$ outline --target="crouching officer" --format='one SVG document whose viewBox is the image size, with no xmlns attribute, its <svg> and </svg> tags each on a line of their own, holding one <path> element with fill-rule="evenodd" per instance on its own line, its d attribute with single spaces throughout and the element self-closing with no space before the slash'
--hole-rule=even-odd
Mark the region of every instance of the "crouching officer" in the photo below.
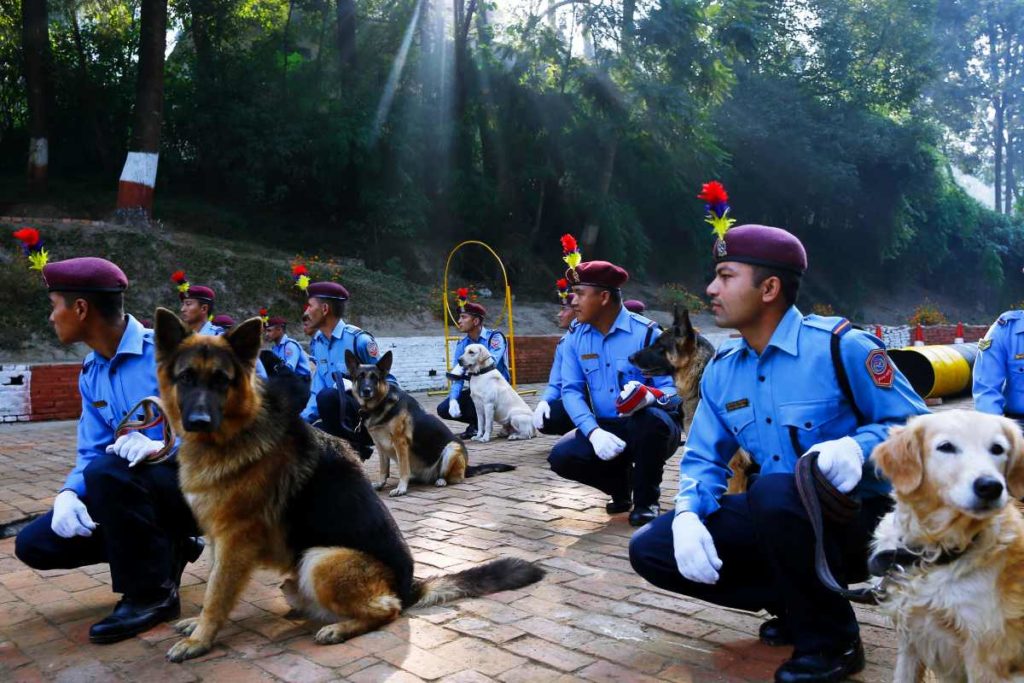
<svg viewBox="0 0 1024 683">
<path fill-rule="evenodd" d="M 717 326 L 737 329 L 743 338 L 724 342 L 703 374 L 700 400 L 684 450 L 675 511 L 660 517 L 633 536 L 629 554 L 634 570 L 656 586 L 724 606 L 776 615 L 761 627 L 760 638 L 769 645 L 795 645 L 792 655 L 776 672 L 775 680 L 782 683 L 838 681 L 864 668 L 864 656 L 857 622 L 849 601 L 821 584 L 815 573 L 815 536 L 797 491 L 794 474 L 797 459 L 809 451 L 819 452 L 818 468 L 835 488 L 861 498 L 860 516 L 848 525 L 826 524 L 829 563 L 840 582 L 865 579 L 868 544 L 877 521 L 890 507 L 888 482 L 878 479 L 868 457 L 891 427 L 927 410 L 904 376 L 892 365 L 879 339 L 852 328 L 846 319 L 802 315 L 794 305 L 807 262 L 804 247 L 795 236 L 779 228 L 745 224 L 729 230 L 715 245 L 716 277 L 707 289 Z M 761 471 L 746 493 L 725 495 L 729 461 L 738 448 L 746 449 Z"/>
<path fill-rule="evenodd" d="M 567 331 L 559 340 L 556 346 L 548 383 L 543 392 L 540 400 L 534 410 L 533 421 L 535 428 L 542 433 L 552 435 L 562 435 L 576 428 L 566 411 L 562 398 L 562 382 L 561 378 L 563 357 L 566 339 L 573 333 L 577 326 L 573 304 L 576 295 L 568 291 L 567 280 L 558 280 L 560 304 L 556 321 L 559 328 Z M 561 288 L 565 282 L 565 290 Z"/>
<path fill-rule="evenodd" d="M 172 459 L 151 465 L 145 462 L 149 455 L 165 450 L 159 430 L 135 431 L 117 439 L 115 429 L 140 399 L 158 394 L 153 333 L 123 311 L 123 293 L 129 282 L 119 267 L 101 258 L 77 258 L 48 264 L 42 269 L 52 307 L 50 320 L 61 343 L 85 342 L 93 350 L 84 361 L 78 384 L 83 404 L 78 426 L 76 462 L 54 502 L 53 509 L 24 528 L 15 539 L 15 555 L 34 569 L 68 569 L 103 562 L 109 563 L 113 592 L 124 594 L 111 615 L 90 627 L 89 638 L 95 644 L 121 641 L 180 615 L 178 587 L 185 563 L 196 560 L 202 550 L 195 521 L 179 489 L 176 462 Z"/>
<path fill-rule="evenodd" d="M 281 316 L 271 316 L 266 319 L 265 338 L 271 345 L 271 351 L 298 376 L 309 379 L 311 375 L 308 356 L 297 341 L 288 336 L 286 330 L 287 320 Z"/>
<path fill-rule="evenodd" d="M 506 353 L 507 343 L 504 335 L 498 330 L 490 330 L 483 325 L 487 314 L 485 307 L 474 302 L 466 302 L 460 306 L 457 324 L 459 330 L 466 336 L 457 343 L 454 354 L 456 365 L 450 370 L 455 371 L 458 362 L 468 345 L 476 343 L 485 345 L 495 362 L 495 368 L 507 381 L 511 381 Z M 476 435 L 477 416 L 469 387 L 463 378 L 451 374 L 452 383 L 447 400 L 441 402 L 437 408 L 437 413 L 440 417 L 465 423 L 469 425 L 460 437 L 466 439 Z"/>
<path fill-rule="evenodd" d="M 372 334 L 344 321 L 345 307 L 350 295 L 342 285 L 332 282 L 316 282 L 308 285 L 306 292 L 308 299 L 303 318 L 304 328 L 312 334 L 310 349 L 316 367 L 312 377 L 310 397 L 301 417 L 310 423 L 318 423 L 322 430 L 345 439 L 357 450 L 364 461 L 372 454 L 372 439 L 358 416 L 359 405 L 351 393 L 351 380 L 348 376 L 344 353 L 351 350 L 364 364 L 376 364 L 379 357 L 379 349 Z M 397 380 L 389 374 L 388 381 L 397 386 Z"/>
<path fill-rule="evenodd" d="M 1005 416 L 1024 424 L 1024 311 L 1012 310 L 1002 314 L 978 343 L 979 352 L 973 368 L 973 394 L 975 409 L 981 412 Z"/>
<path fill-rule="evenodd" d="M 547 459 L 553 471 L 561 476 L 598 488 L 612 498 L 605 508 L 610 515 L 632 509 L 629 520 L 633 526 L 643 525 L 661 513 L 658 502 L 664 465 L 680 444 L 681 429 L 678 419 L 678 401 L 671 376 L 651 377 L 652 387 L 647 387 L 641 371 L 629 362 L 629 356 L 653 341 L 661 333 L 656 323 L 625 310 L 622 304 L 620 288 L 628 279 L 627 271 L 604 260 L 581 263 L 568 273 L 575 295 L 573 306 L 579 326 L 565 338 L 561 369 L 562 399 L 566 410 L 577 430 L 557 443 Z M 619 404 L 625 394 L 629 401 Z"/>
</svg>

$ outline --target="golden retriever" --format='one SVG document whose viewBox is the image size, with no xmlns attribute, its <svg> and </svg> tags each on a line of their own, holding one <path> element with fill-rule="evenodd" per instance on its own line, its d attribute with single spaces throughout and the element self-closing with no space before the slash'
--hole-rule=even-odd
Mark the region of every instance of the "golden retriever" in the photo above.
<svg viewBox="0 0 1024 683">
<path fill-rule="evenodd" d="M 969 681 L 973 683 L 1024 680 L 1024 518 L 1015 499 L 1024 495 L 1024 439 L 1016 423 L 1006 418 L 963 410 L 913 417 L 906 427 L 893 427 L 887 440 L 875 449 L 872 456 L 878 468 L 893 483 L 896 506 L 876 528 L 873 551 L 902 548 L 920 556 L 920 561 L 893 576 L 881 608 L 894 620 L 898 635 L 898 657 L 893 679 L 898 683 L 922 682 L 928 669 L 941 681 Z"/>
<path fill-rule="evenodd" d="M 507 434 L 509 440 L 529 439 L 536 436 L 531 410 L 522 398 L 495 368 L 493 360 L 487 348 L 481 344 L 469 344 L 458 361 L 462 375 L 470 377 L 470 391 L 477 415 L 477 434 L 471 439 L 481 442 L 488 442 L 491 438 L 494 425 L 501 425 L 503 435 Z"/>
</svg>

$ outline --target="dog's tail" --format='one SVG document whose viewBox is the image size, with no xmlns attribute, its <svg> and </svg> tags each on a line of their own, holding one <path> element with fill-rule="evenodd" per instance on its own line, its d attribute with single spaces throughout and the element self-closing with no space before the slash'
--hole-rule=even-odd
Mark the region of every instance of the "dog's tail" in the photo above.
<svg viewBox="0 0 1024 683">
<path fill-rule="evenodd" d="M 500 472 L 506 472 L 515 470 L 516 466 L 503 463 L 487 463 L 489 464 L 471 465 L 466 467 L 465 476 L 467 478 L 489 473 Z"/>
<path fill-rule="evenodd" d="M 415 607 L 424 607 L 442 604 L 460 598 L 481 596 L 502 591 L 521 588 L 539 581 L 545 574 L 544 570 L 524 560 L 517 558 L 504 558 L 457 573 L 415 581 L 414 594 L 418 596 Z"/>
</svg>

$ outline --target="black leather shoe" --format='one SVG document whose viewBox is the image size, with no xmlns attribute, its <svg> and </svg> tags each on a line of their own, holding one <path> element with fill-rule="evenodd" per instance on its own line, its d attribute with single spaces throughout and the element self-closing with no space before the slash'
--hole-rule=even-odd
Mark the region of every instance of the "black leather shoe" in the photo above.
<svg viewBox="0 0 1024 683">
<path fill-rule="evenodd" d="M 630 497 L 621 498 L 614 497 L 606 503 L 605 509 L 608 514 L 617 514 L 630 511 L 632 504 Z"/>
<path fill-rule="evenodd" d="M 464 430 L 459 436 L 462 439 L 468 439 L 474 437 L 477 433 L 477 428 L 471 425 Z"/>
<path fill-rule="evenodd" d="M 177 589 L 172 587 L 164 597 L 155 601 L 141 601 L 126 597 L 122 598 L 109 616 L 89 628 L 89 641 L 96 644 L 108 644 L 121 641 L 148 630 L 159 624 L 180 617 L 180 601 Z"/>
<path fill-rule="evenodd" d="M 635 506 L 629 516 L 629 524 L 634 527 L 640 527 L 654 520 L 660 513 L 660 506 L 656 504 L 644 506 Z"/>
<path fill-rule="evenodd" d="M 188 537 L 176 543 L 175 554 L 177 563 L 176 570 L 172 578 L 174 579 L 176 587 L 180 587 L 181 579 L 185 566 L 189 563 L 195 562 L 201 555 L 205 547 L 205 543 L 202 537 Z"/>
<path fill-rule="evenodd" d="M 785 646 L 793 645 L 794 640 L 788 624 L 781 617 L 774 617 L 762 623 L 759 629 L 759 639 L 763 644 L 774 647 Z"/>
<path fill-rule="evenodd" d="M 775 683 L 837 683 L 865 668 L 865 657 L 861 641 L 859 639 L 836 654 L 819 653 L 799 655 L 795 654 L 775 672 Z"/>
</svg>

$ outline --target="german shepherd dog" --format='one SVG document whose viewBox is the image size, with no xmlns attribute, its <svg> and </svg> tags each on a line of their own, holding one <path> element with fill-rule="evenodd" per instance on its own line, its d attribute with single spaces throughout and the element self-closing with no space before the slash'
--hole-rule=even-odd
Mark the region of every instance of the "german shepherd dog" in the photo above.
<svg viewBox="0 0 1024 683">
<path fill-rule="evenodd" d="M 345 358 L 348 372 L 353 382 L 353 394 L 360 406 L 360 414 L 377 448 L 380 468 L 380 480 L 373 486 L 379 491 L 387 484 L 392 460 L 396 461 L 399 472 L 399 485 L 390 491 L 389 496 L 401 496 L 406 494 L 410 480 L 420 483 L 432 483 L 439 487 L 462 482 L 464 478 L 491 472 L 513 471 L 515 466 L 497 463 L 469 467 L 467 449 L 462 441 L 456 437 L 440 418 L 427 413 L 415 399 L 402 390 L 387 382 L 393 359 L 391 351 L 386 352 L 375 364 L 362 364 L 351 351 L 346 351 Z"/>
<path fill-rule="evenodd" d="M 167 419 L 182 436 L 178 455 L 180 487 L 202 529 L 215 546 L 214 560 L 200 616 L 179 621 L 175 627 L 186 636 L 167 652 L 168 659 L 178 662 L 199 656 L 209 650 L 256 567 L 280 570 L 287 578 L 282 586 L 290 605 L 313 618 L 329 622 L 314 637 L 319 644 L 337 643 L 372 630 L 396 619 L 403 609 L 526 586 L 541 579 L 544 571 L 520 559 L 501 559 L 456 574 L 423 580 L 414 579 L 414 561 L 395 521 L 363 473 L 359 457 L 347 443 L 306 425 L 286 399 L 255 377 L 255 363 L 260 346 L 262 325 L 258 317 L 248 320 L 221 337 L 195 335 L 169 309 L 156 310 L 158 376 Z"/>
<path fill-rule="evenodd" d="M 700 381 L 706 367 L 715 354 L 715 349 L 711 342 L 697 331 L 692 324 L 687 309 L 680 310 L 674 306 L 672 326 L 661 334 L 653 343 L 630 356 L 629 360 L 646 376 L 654 376 L 671 374 L 678 394 L 683 401 L 684 415 L 684 431 L 688 433 L 700 398 L 699 391 Z M 728 494 L 746 491 L 748 471 L 753 465 L 749 455 L 740 448 L 730 461 L 729 465 L 733 474 L 729 481 Z"/>
</svg>

